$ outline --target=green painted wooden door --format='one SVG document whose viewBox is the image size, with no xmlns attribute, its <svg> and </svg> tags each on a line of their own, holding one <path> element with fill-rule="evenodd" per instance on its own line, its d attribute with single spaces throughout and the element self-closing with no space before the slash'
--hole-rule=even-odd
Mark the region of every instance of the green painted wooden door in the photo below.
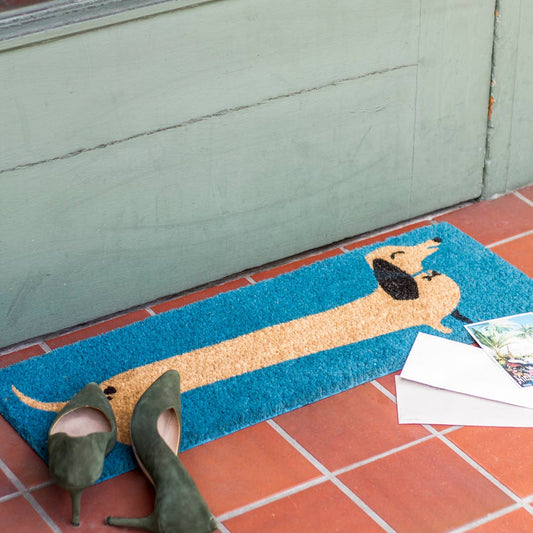
<svg viewBox="0 0 533 533">
<path fill-rule="evenodd" d="M 492 95 L 491 118 L 489 122 L 487 150 L 487 162 L 485 170 L 485 195 L 490 196 L 508 190 L 513 190 L 533 182 L 533 53 L 533 4 L 527 1 L 505 0 L 498 0 L 495 30 L 493 69 L 492 78 Z"/>
<path fill-rule="evenodd" d="M 189 288 L 239 271 L 479 196 L 482 188 L 494 16 L 492 3 L 484 0 L 425 2 L 418 0 L 222 0 L 27 45 L 4 45 L 0 57 L 1 84 L 0 213 L 1 220 L 0 297 L 0 346 L 82 322 Z"/>
</svg>

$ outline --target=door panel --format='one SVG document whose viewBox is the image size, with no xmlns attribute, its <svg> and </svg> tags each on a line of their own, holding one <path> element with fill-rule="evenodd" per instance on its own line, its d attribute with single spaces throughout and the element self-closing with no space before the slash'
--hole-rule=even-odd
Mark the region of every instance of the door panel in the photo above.
<svg viewBox="0 0 533 533">
<path fill-rule="evenodd" d="M 223 0 L 0 52 L 0 68 L 10 82 L 0 84 L 1 101 L 10 103 L 1 111 L 0 196 L 2 256 L 0 260 L 0 345 L 6 345 L 102 316 L 278 259 L 480 195 L 482 183 L 493 20 L 492 7 L 484 0 L 434 2 L 383 0 L 293 0 Z"/>
</svg>

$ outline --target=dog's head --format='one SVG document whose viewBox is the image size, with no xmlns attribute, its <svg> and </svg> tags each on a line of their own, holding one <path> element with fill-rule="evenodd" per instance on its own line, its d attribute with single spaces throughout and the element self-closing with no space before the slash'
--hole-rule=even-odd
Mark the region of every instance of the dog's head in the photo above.
<svg viewBox="0 0 533 533">
<path fill-rule="evenodd" d="M 412 246 L 387 246 L 379 248 L 369 253 L 365 258 L 373 270 L 380 287 L 395 300 L 413 300 L 419 298 L 419 287 L 413 276 L 423 271 L 422 261 L 438 249 L 441 239 L 437 237 L 418 245 Z M 434 277 L 440 275 L 433 271 L 424 276 Z"/>
</svg>

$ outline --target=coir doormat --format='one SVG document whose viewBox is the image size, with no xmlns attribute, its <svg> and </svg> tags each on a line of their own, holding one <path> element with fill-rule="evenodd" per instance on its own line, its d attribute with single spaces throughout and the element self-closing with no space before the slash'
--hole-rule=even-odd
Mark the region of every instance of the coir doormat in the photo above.
<svg viewBox="0 0 533 533">
<path fill-rule="evenodd" d="M 487 249 L 446 222 L 422 228 L 352 252 L 330 258 L 273 279 L 235 290 L 33 358 L 0 371 L 0 412 L 46 461 L 47 432 L 57 410 L 89 381 L 97 382 L 109 397 L 117 418 L 119 441 L 106 461 L 102 480 L 135 467 L 129 444 L 129 417 L 138 397 L 161 373 L 173 367 L 182 375 L 183 450 L 400 369 L 419 331 L 465 342 L 471 341 L 463 326 L 466 320 L 477 321 L 533 310 L 533 281 Z"/>
</svg>

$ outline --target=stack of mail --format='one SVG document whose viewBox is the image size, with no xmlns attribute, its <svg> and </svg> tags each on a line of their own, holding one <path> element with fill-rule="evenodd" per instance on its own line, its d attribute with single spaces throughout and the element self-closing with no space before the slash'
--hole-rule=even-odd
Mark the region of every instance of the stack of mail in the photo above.
<svg viewBox="0 0 533 533">
<path fill-rule="evenodd" d="M 399 423 L 419 423 L 453 425 L 473 425 L 519 427 L 533 427 L 533 387 L 519 387 L 481 348 L 426 334 L 419 333 L 400 376 L 396 376 L 397 402 Z"/>
</svg>

